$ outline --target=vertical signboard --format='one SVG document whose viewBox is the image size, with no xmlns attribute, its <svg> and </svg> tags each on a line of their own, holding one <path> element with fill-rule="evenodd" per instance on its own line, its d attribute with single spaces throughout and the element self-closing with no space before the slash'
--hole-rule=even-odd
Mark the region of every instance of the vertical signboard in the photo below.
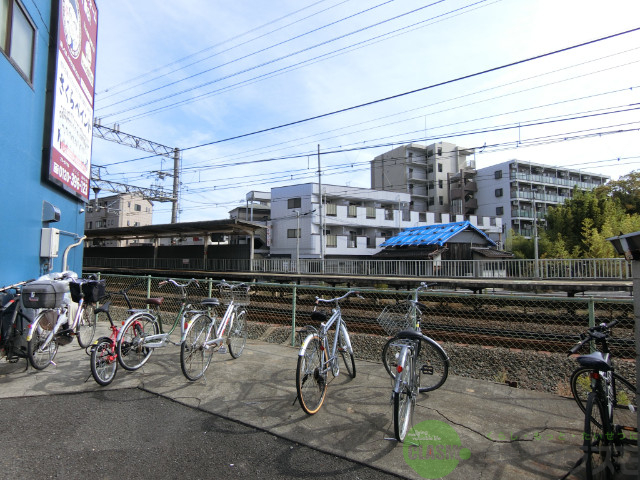
<svg viewBox="0 0 640 480">
<path fill-rule="evenodd" d="M 55 87 L 53 105 L 53 118 L 48 175 L 50 180 L 76 196 L 88 201 L 93 124 L 95 71 L 96 67 L 96 51 L 98 14 L 95 0 L 59 0 L 57 55 Z"/>
</svg>

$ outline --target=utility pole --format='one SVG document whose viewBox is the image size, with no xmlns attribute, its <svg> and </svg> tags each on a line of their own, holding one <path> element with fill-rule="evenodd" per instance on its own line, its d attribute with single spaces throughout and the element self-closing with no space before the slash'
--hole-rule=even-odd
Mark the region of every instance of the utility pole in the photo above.
<svg viewBox="0 0 640 480">
<path fill-rule="evenodd" d="M 180 159 L 180 151 L 177 147 L 174 150 L 174 162 L 173 185 L 173 194 L 171 224 L 177 223 L 178 219 L 178 210 L 179 188 L 179 181 Z"/>
<path fill-rule="evenodd" d="M 322 191 L 321 171 L 320 148 L 319 143 L 317 147 L 318 151 L 317 155 L 318 159 L 318 169 L 319 201 L 320 230 L 320 248 L 321 256 L 322 272 L 324 272 L 325 247 L 324 236 L 323 206 Z"/>
</svg>

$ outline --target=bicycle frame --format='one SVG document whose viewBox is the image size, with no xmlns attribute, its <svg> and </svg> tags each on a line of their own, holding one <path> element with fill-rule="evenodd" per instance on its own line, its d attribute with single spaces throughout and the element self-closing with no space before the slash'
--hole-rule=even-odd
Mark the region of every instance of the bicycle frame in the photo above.
<svg viewBox="0 0 640 480">
<path fill-rule="evenodd" d="M 233 326 L 233 322 L 235 317 L 237 306 L 233 300 L 231 300 L 227 307 L 227 308 L 219 325 L 217 326 L 215 334 L 216 339 L 211 339 L 205 342 L 204 347 L 209 348 L 215 345 L 220 345 L 224 339 L 224 335 L 225 331 L 230 330 Z"/>
</svg>

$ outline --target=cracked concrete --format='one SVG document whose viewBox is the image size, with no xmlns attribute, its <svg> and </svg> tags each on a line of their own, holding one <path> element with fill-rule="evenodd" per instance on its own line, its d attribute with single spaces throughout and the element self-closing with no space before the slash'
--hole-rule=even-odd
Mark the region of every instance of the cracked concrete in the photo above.
<svg viewBox="0 0 640 480">
<path fill-rule="evenodd" d="M 356 360 L 357 374 L 355 379 L 347 378 L 343 372 L 329 384 L 324 405 L 315 416 L 306 415 L 296 401 L 295 379 L 297 350 L 289 346 L 250 340 L 241 358 L 234 360 L 228 355 L 216 354 L 204 378 L 193 383 L 186 380 L 180 371 L 178 347 L 170 346 L 156 351 L 145 366 L 137 372 L 128 372 L 120 368 L 109 389 L 140 388 L 181 404 L 243 423 L 313 448 L 363 463 L 411 479 L 424 479 L 405 462 L 405 447 L 393 440 L 392 409 L 390 402 L 391 383 L 381 363 Z M 461 446 L 470 451 L 470 458 L 459 461 L 457 467 L 445 477 L 452 480 L 475 478 L 508 479 L 560 479 L 569 472 L 581 455 L 583 417 L 573 400 L 546 393 L 515 389 L 499 384 L 451 376 L 440 390 L 419 395 L 413 418 L 414 425 L 426 420 L 439 420 L 455 429 Z M 55 363 L 43 371 L 24 370 L 24 363 L 17 365 L 0 364 L 0 398 L 101 390 L 90 375 L 89 357 L 74 343 L 60 349 Z M 579 466 L 569 478 L 584 478 L 584 468 Z"/>
</svg>

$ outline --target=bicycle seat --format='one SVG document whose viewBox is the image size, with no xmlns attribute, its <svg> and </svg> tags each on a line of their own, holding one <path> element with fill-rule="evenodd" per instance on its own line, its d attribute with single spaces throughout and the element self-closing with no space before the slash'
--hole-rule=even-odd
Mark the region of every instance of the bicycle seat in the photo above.
<svg viewBox="0 0 640 480">
<path fill-rule="evenodd" d="M 200 303 L 204 306 L 215 306 L 220 305 L 220 301 L 216 298 L 204 298 L 206 299 L 202 299 Z"/>
<path fill-rule="evenodd" d="M 327 317 L 325 313 L 317 311 L 315 311 L 311 313 L 311 319 L 315 321 L 321 322 L 325 322 L 327 319 Z"/>
<path fill-rule="evenodd" d="M 402 339 L 419 340 L 423 338 L 423 334 L 421 332 L 417 331 L 414 329 L 406 329 L 408 330 L 403 330 L 399 332 L 396 334 L 396 338 Z"/>
<path fill-rule="evenodd" d="M 611 365 L 607 362 L 601 352 L 595 352 L 590 354 L 577 357 L 577 360 L 580 365 L 585 367 L 600 371 L 609 371 L 612 369 Z"/>
<path fill-rule="evenodd" d="M 95 308 L 94 312 L 97 314 L 98 313 L 105 313 L 109 311 L 109 309 L 111 301 L 109 300 L 99 307 Z"/>
<path fill-rule="evenodd" d="M 161 305 L 163 301 L 163 297 L 157 297 L 155 298 L 147 298 L 145 302 L 145 303 L 153 305 L 160 306 Z"/>
</svg>

